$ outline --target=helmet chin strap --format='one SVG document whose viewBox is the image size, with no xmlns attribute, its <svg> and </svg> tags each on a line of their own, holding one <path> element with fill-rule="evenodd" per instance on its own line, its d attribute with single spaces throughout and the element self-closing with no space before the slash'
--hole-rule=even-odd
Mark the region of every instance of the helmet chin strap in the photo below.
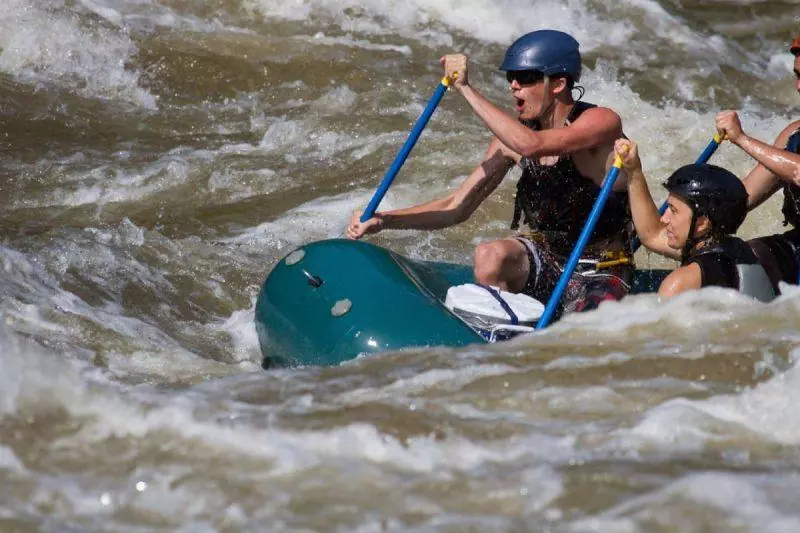
<svg viewBox="0 0 800 533">
<path fill-rule="evenodd" d="M 707 245 L 715 241 L 719 240 L 720 236 L 717 235 L 713 228 L 704 235 L 700 237 L 695 237 L 698 216 L 696 207 L 692 212 L 692 217 L 689 231 L 686 242 L 681 251 L 681 263 L 683 264 L 689 258 L 691 253 L 696 246 L 701 243 Z"/>
<path fill-rule="evenodd" d="M 696 230 L 697 216 L 697 210 L 696 208 L 692 210 L 692 216 L 686 241 L 681 251 L 681 264 L 684 264 L 688 259 L 693 249 L 698 241 L 694 236 Z"/>
</svg>

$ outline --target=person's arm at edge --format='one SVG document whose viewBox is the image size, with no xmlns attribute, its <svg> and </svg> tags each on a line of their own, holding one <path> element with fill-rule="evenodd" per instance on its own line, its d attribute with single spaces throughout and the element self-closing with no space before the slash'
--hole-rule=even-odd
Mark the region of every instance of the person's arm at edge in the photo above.
<svg viewBox="0 0 800 533">
<path fill-rule="evenodd" d="M 800 166 L 800 155 L 786 150 L 785 147 L 791 134 L 800 127 L 800 120 L 792 123 L 783 130 L 772 145 L 763 142 L 743 132 L 734 139 L 730 139 L 732 143 L 736 145 L 753 158 L 770 173 L 783 182 L 795 183 L 794 176 Z"/>
<path fill-rule="evenodd" d="M 789 137 L 800 125 L 800 121 L 793 122 L 783 129 L 771 146 L 751 138 L 743 132 L 737 113 L 729 110 L 720 112 L 715 119 L 718 132 L 751 156 L 756 157 L 751 152 L 755 147 L 757 142 L 762 154 L 777 154 L 781 159 L 788 152 L 784 149 Z M 780 189 L 784 181 L 778 175 L 756 158 L 756 164 L 742 180 L 748 193 L 748 209 L 752 210 L 760 205 Z M 795 182 L 791 173 L 786 180 L 790 182 Z M 794 167 L 795 175 L 800 169 L 800 164 Z M 745 140 L 742 144 L 742 137 L 747 137 L 751 140 Z"/>
</svg>

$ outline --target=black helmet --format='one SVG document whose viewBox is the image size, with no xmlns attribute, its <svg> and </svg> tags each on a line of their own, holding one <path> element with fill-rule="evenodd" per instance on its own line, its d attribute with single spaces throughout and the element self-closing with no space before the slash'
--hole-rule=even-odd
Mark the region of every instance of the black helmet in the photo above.
<svg viewBox="0 0 800 533">
<path fill-rule="evenodd" d="M 689 164 L 678 169 L 670 176 L 664 186 L 670 192 L 680 197 L 693 208 L 695 218 L 702 215 L 708 216 L 712 224 L 712 232 L 724 234 L 735 234 L 745 218 L 747 211 L 748 194 L 743 184 L 734 174 L 723 168 L 709 164 Z"/>
</svg>

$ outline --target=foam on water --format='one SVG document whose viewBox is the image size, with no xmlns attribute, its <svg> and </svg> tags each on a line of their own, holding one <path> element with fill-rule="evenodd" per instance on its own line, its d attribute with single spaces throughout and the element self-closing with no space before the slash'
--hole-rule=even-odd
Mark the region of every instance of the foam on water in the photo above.
<svg viewBox="0 0 800 533">
<path fill-rule="evenodd" d="M 745 65 L 749 72 L 765 73 L 765 58 L 758 52 L 749 52 L 724 37 L 697 28 L 673 12 L 669 12 L 656 0 L 627 0 L 623 3 L 607 0 L 599 5 L 583 0 L 556 2 L 549 0 L 503 1 L 475 0 L 455 3 L 444 0 L 416 0 L 409 2 L 358 1 L 334 2 L 327 0 L 296 0 L 287 3 L 274 0 L 245 0 L 245 4 L 269 19 L 309 21 L 337 25 L 341 31 L 376 36 L 400 35 L 428 46 L 461 49 L 464 35 L 489 43 L 507 45 L 515 38 L 536 28 L 552 28 L 569 32 L 577 38 L 585 53 L 612 53 L 616 61 L 632 69 L 659 62 L 656 53 L 645 53 L 648 48 L 663 50 L 664 43 L 697 65 L 693 68 L 685 64 L 686 69 L 707 72 L 709 67 L 721 61 L 737 69 Z M 626 49 L 632 41 L 642 53 L 615 54 L 616 49 Z M 621 10 L 627 14 L 624 18 L 616 16 Z M 535 13 L 535 17 L 520 16 L 526 13 Z M 649 28 L 646 32 L 639 31 L 641 27 Z M 365 42 L 367 48 L 375 45 Z"/>
<path fill-rule="evenodd" d="M 79 366 L 24 343 L 4 328 L 0 335 L 4 355 L 0 375 L 0 414 L 29 416 L 59 408 L 81 422 L 81 430 L 58 440 L 58 448 L 97 447 L 112 436 L 130 442 L 166 441 L 185 447 L 184 457 L 193 453 L 243 457 L 264 461 L 259 474 L 260 484 L 269 479 L 279 480 L 322 465 L 367 463 L 424 475 L 464 472 L 481 477 L 485 465 L 495 469 L 512 464 L 517 471 L 512 487 L 507 479 L 481 478 L 485 497 L 521 507 L 526 512 L 542 511 L 565 491 L 563 473 L 550 465 L 571 465 L 577 454 L 575 438 L 551 438 L 535 432 L 502 441 L 472 442 L 456 436 L 437 438 L 422 436 L 399 441 L 366 424 L 354 423 L 328 430 L 292 431 L 256 423 L 254 418 L 267 419 L 270 408 L 222 402 L 207 392 L 225 389 L 225 383 L 205 384 L 205 392 L 170 393 L 140 388 L 121 395 L 116 384 L 97 380 Z M 83 475 L 39 477 L 31 504 L 43 507 L 56 500 L 68 503 L 71 516 L 107 516 L 121 508 L 165 517 L 179 510 L 182 522 L 206 519 L 204 508 L 223 509 L 228 499 L 212 485 L 198 495 L 192 482 L 185 481 L 189 471 L 181 464 L 161 464 L 157 473 L 145 467 L 123 479 L 104 481 Z M 663 521 L 685 505 L 736 510 L 736 517 L 757 523 L 789 526 L 795 524 L 768 480 L 718 473 L 714 479 L 692 474 L 639 498 L 630 499 L 607 512 L 572 524 L 577 532 L 599 526 L 645 531 L 639 527 L 663 511 Z M 694 410 L 727 422 L 738 417 L 758 423 L 756 412 L 764 408 L 778 418 L 763 426 L 763 439 L 772 440 L 768 433 L 790 421 L 797 372 L 792 370 L 783 386 L 775 380 L 740 395 L 692 402 L 676 401 L 653 409 L 645 415 L 648 421 L 633 429 L 627 438 L 654 438 L 644 427 L 658 427 L 670 450 L 684 449 L 678 427 L 706 427 L 704 420 L 680 411 L 683 404 L 692 403 Z M 563 410 L 606 416 L 637 407 L 606 386 L 577 389 L 543 389 L 535 391 L 554 413 Z M 477 379 L 508 373 L 508 367 L 491 364 L 451 371 L 434 371 L 391 382 L 386 389 L 394 402 L 406 393 L 418 394 L 433 386 L 462 388 Z M 583 457 L 602 457 L 615 451 L 583 450 Z M 717 482 L 736 486 L 729 491 L 707 491 Z M 779 437 L 780 442 L 796 445 L 798 437 L 793 430 L 791 438 Z M 669 409 L 679 412 L 665 419 L 661 413 Z M 17 463 L 12 458 L 5 462 L 10 469 Z M 474 516 L 463 522 L 475 524 Z M 354 396 L 349 392 L 338 401 Z"/>
<path fill-rule="evenodd" d="M 636 30 L 624 21 L 614 25 L 600 20 L 593 10 L 588 9 L 583 0 L 570 0 L 563 2 L 528 0 L 524 2 L 475 0 L 455 3 L 444 0 L 423 0 L 383 2 L 374 0 L 335 2 L 327 0 L 296 0 L 289 2 L 270 0 L 245 0 L 245 3 L 268 18 L 291 20 L 317 20 L 336 23 L 342 30 L 375 35 L 398 34 L 430 46 L 452 46 L 456 44 L 454 33 L 463 33 L 487 42 L 507 44 L 513 38 L 531 30 L 532 25 L 570 31 L 589 49 L 609 40 L 620 45 Z M 521 13 L 536 13 L 535 24 L 527 17 L 520 16 Z"/>
<path fill-rule="evenodd" d="M 585 53 L 586 100 L 619 110 L 628 135 L 640 144 L 645 169 L 658 201 L 661 181 L 680 163 L 693 161 L 711 138 L 717 98 L 744 88 L 703 81 L 702 76 L 788 76 L 788 56 L 767 39 L 763 48 L 750 50 L 652 0 L 499 1 L 245 0 L 241 2 L 82 0 L 41 3 L 13 0 L 0 7 L 0 74 L 37 89 L 73 92 L 97 106 L 125 104 L 154 112 L 121 128 L 118 148 L 87 140 L 74 154 L 49 154 L 14 167 L 9 212 L 24 219 L 24 209 L 110 213 L 163 205 L 175 211 L 173 227 L 125 213 L 106 223 L 81 214 L 64 226 L 36 228 L 40 234 L 18 235 L 14 218 L 0 252 L 0 426 L 30 432 L 20 443 L 8 432 L 0 445 L 0 468 L 14 500 L 0 504 L 0 515 L 41 520 L 41 528 L 85 530 L 149 528 L 190 531 L 259 529 L 300 530 L 309 514 L 298 502 L 333 502 L 312 511 L 341 531 L 458 529 L 515 530 L 523 523 L 570 530 L 648 531 L 673 527 L 694 508 L 731 528 L 794 530 L 799 527 L 787 502 L 799 487 L 788 474 L 800 433 L 796 409 L 800 365 L 781 373 L 784 345 L 795 346 L 800 293 L 792 287 L 774 304 L 762 305 L 730 291 L 707 289 L 660 304 L 654 295 L 635 296 L 587 314 L 569 316 L 543 333 L 494 346 L 402 352 L 332 368 L 261 372 L 252 312 L 259 281 L 281 248 L 341 234 L 352 210 L 364 208 L 430 93 L 438 51 L 463 50 L 473 56 L 476 86 L 507 111 L 511 106 L 507 85 L 494 71 L 506 43 L 537 26 L 572 31 Z M 477 164 L 490 137 L 456 92 L 449 93 L 380 209 L 393 209 L 446 195 Z M 162 111 L 145 84 L 193 72 L 193 53 L 220 63 L 205 38 L 225 40 L 234 31 L 265 37 L 264 54 L 197 80 L 212 90 L 229 75 L 256 78 L 266 83 L 219 105 L 179 95 Z M 374 240 L 413 258 L 468 257 L 470 242 L 507 233 L 513 174 L 464 227 L 438 232 L 384 232 Z M 728 350 L 777 376 L 749 388 L 669 371 L 719 362 Z M 747 94 L 742 115 L 746 131 L 769 141 L 790 121 L 781 95 Z M 749 217 L 743 235 L 781 230 L 775 202 Z M 308 74 L 284 46 L 337 61 L 332 71 Z M 741 151 L 725 143 L 713 159 L 743 176 L 753 164 Z M 175 61 L 135 67 L 143 43 Z M 195 233 L 180 210 L 221 217 Z M 612 496 L 586 497 L 611 475 Z M 337 518 L 349 508 L 362 515 L 348 527 Z M 633 463 L 634 475 L 620 484 L 613 476 Z M 729 472 L 704 473 L 706 459 Z M 704 518 L 694 518 L 682 530 L 701 530 Z M 658 89 L 636 92 L 643 77 Z M 234 38 L 222 56 L 238 57 Z M 415 526 L 396 516 L 421 515 Z M 35 457 L 24 455 L 29 445 L 42 447 Z M 785 102 L 797 102 L 789 84 Z M 216 349 L 219 361 L 204 358 Z"/>
<path fill-rule="evenodd" d="M 0 446 L 0 470 L 10 471 L 18 473 L 24 472 L 25 468 L 16 455 L 13 450 L 5 446 Z"/>
<path fill-rule="evenodd" d="M 643 421 L 630 431 L 630 436 L 641 438 L 652 444 L 664 446 L 674 449 L 677 445 L 682 448 L 699 449 L 717 442 L 724 443 L 736 439 L 737 434 L 743 443 L 755 438 L 760 444 L 773 443 L 795 447 L 800 441 L 800 416 L 793 407 L 798 400 L 800 383 L 800 369 L 796 363 L 792 369 L 752 388 L 737 394 L 716 396 L 705 400 L 676 399 L 665 403 L 648 412 Z M 796 362 L 800 353 L 796 348 L 792 355 Z"/>
<path fill-rule="evenodd" d="M 288 120 L 278 119 L 270 124 L 264 134 L 259 148 L 268 153 L 281 154 L 288 163 L 293 164 L 306 160 L 325 161 L 335 157 L 341 157 L 354 161 L 388 147 L 398 152 L 408 132 L 339 131 L 333 130 L 325 130 L 316 119 L 298 120 Z M 351 109 L 356 101 L 357 95 L 346 86 L 339 86 L 309 105 L 318 116 L 338 115 Z M 422 108 L 413 103 L 391 110 L 382 109 L 383 113 L 406 114 L 416 119 Z M 436 139 L 440 134 L 430 131 L 425 135 L 429 141 Z"/>
<path fill-rule="evenodd" d="M 88 396 L 72 402 L 69 408 L 73 415 L 94 417 L 96 422 L 71 439 L 79 439 L 83 442 L 102 441 L 112 436 L 139 439 L 165 430 L 181 439 L 197 439 L 204 444 L 215 448 L 220 452 L 271 460 L 271 475 L 282 476 L 334 459 L 343 460 L 355 460 L 388 465 L 412 472 L 432 472 L 438 469 L 468 471 L 486 463 L 512 463 L 530 452 L 530 439 L 521 439 L 503 443 L 475 443 L 456 437 L 440 440 L 430 436 L 407 438 L 404 443 L 382 433 L 372 426 L 362 423 L 351 424 L 326 431 L 292 431 L 277 429 L 258 429 L 253 426 L 220 424 L 196 418 L 192 411 L 198 406 L 189 403 L 189 399 L 175 398 L 160 406 L 143 411 L 138 406 L 124 403 L 118 398 L 108 398 L 103 403 Z M 570 440 L 537 437 L 538 454 L 569 454 Z"/>
<path fill-rule="evenodd" d="M 636 533 L 665 528 L 678 528 L 684 531 L 715 530 L 734 530 L 738 529 L 788 533 L 799 530 L 800 524 L 788 493 L 798 489 L 797 480 L 784 475 L 778 484 L 773 477 L 754 474 L 709 473 L 689 475 L 658 489 L 615 506 L 611 509 L 598 515 L 573 522 L 567 530 L 573 532 L 612 531 Z"/>
<path fill-rule="evenodd" d="M 230 334 L 232 349 L 230 353 L 231 360 L 241 363 L 240 368 L 250 370 L 260 370 L 261 355 L 258 339 L 254 325 L 255 301 L 253 301 L 253 306 L 248 309 L 234 311 L 231 316 L 220 323 L 211 325 L 211 327 Z"/>
<path fill-rule="evenodd" d="M 80 0 L 76 3 L 59 0 L 44 5 L 31 0 L 6 0 L 0 7 L 0 71 L 9 74 L 22 83 L 44 87 L 55 86 L 88 98 L 108 100 L 153 111 L 159 106 L 158 98 L 140 83 L 142 72 L 131 66 L 139 51 L 140 37 L 166 30 L 176 30 L 207 33 L 252 33 L 247 29 L 224 23 L 219 19 L 205 20 L 190 13 L 178 13 L 169 7 L 156 1 L 144 0 L 133 2 L 122 0 Z"/>
<path fill-rule="evenodd" d="M 227 32 L 248 33 L 246 29 L 224 24 L 221 18 L 204 19 L 172 8 L 191 7 L 189 3 L 185 6 L 172 6 L 168 3 L 161 3 L 156 0 L 78 0 L 79 5 L 88 11 L 101 18 L 111 25 L 135 33 L 151 34 L 164 29 L 211 33 L 220 32 Z M 205 4 L 201 2 L 193 6 L 202 8 Z"/>
<path fill-rule="evenodd" d="M 619 302 L 604 302 L 597 312 L 569 314 L 552 326 L 554 335 L 561 333 L 566 329 L 592 330 L 593 334 L 604 331 L 611 335 L 617 335 L 627 330 L 647 325 L 658 326 L 669 326 L 688 330 L 706 328 L 711 325 L 737 318 L 741 319 L 746 316 L 763 312 L 768 306 L 733 290 L 714 287 L 710 287 L 697 291 L 688 291 L 661 303 L 657 295 L 638 295 L 630 296 Z"/>
<path fill-rule="evenodd" d="M 192 167 L 192 154 L 186 154 L 187 150 L 179 149 L 161 157 L 156 163 L 149 165 L 140 171 L 126 172 L 115 169 L 110 165 L 97 166 L 88 171 L 66 175 L 62 187 L 54 187 L 45 191 L 38 197 L 31 196 L 18 198 L 14 207 L 21 209 L 54 206 L 70 206 L 95 205 L 101 206 L 109 203 L 142 200 L 174 187 L 178 187 L 187 181 Z M 210 155 L 204 151 L 197 151 L 194 155 L 207 159 Z"/>
<path fill-rule="evenodd" d="M 362 190 L 310 201 L 286 212 L 275 221 L 265 222 L 254 228 L 249 228 L 238 235 L 224 240 L 223 242 L 260 247 L 269 246 L 280 249 L 290 245 L 298 245 L 325 238 L 335 238 L 343 235 L 350 217 L 355 210 L 365 208 L 373 194 Z M 396 185 L 392 187 L 392 193 L 387 195 L 381 203 L 381 209 L 389 210 L 408 204 L 400 203 L 404 200 L 409 202 L 416 197 L 417 189 L 411 186 Z"/>
<path fill-rule="evenodd" d="M 297 39 L 306 41 L 315 44 L 344 46 L 366 50 L 383 51 L 389 51 L 398 53 L 407 56 L 411 56 L 412 52 L 410 47 L 406 45 L 399 46 L 373 43 L 364 39 L 355 39 L 352 35 L 348 34 L 342 37 L 331 37 L 327 36 L 322 32 L 318 32 L 310 38 L 304 37 L 297 37 Z"/>
<path fill-rule="evenodd" d="M 505 375 L 514 372 L 514 368 L 504 365 L 485 365 L 485 364 L 454 369 L 435 369 L 416 374 L 410 377 L 401 377 L 380 388 L 359 388 L 342 394 L 339 399 L 347 404 L 356 404 L 385 399 L 396 399 L 401 396 L 421 394 L 430 389 L 438 391 L 458 390 L 479 379 L 489 376 Z"/>
<path fill-rule="evenodd" d="M 118 228 L 101 230 L 91 228 L 37 254 L 25 255 L 7 248 L 2 248 L 3 272 L 0 287 L 3 297 L 0 307 L 6 326 L 50 344 L 63 346 L 70 358 L 89 359 L 98 356 L 102 357 L 110 369 L 123 377 L 158 375 L 161 379 L 181 380 L 204 374 L 224 373 L 234 370 L 212 360 L 200 358 L 183 347 L 178 337 L 184 334 L 203 336 L 223 331 L 236 338 L 237 361 L 257 359 L 257 342 L 238 320 L 252 311 L 244 311 L 225 322 L 213 323 L 202 329 L 188 321 L 173 321 L 174 330 L 169 331 L 155 319 L 171 316 L 169 309 L 153 309 L 151 317 L 130 316 L 122 311 L 122 297 L 126 287 L 133 283 L 144 289 L 163 296 L 162 308 L 174 297 L 175 289 L 167 275 L 156 268 L 140 263 L 136 256 L 140 248 L 147 246 L 142 230 L 127 220 Z M 102 303 L 86 301 L 60 286 L 70 270 L 81 272 L 91 282 L 104 288 L 105 299 Z"/>
<path fill-rule="evenodd" d="M 140 206 L 158 202 L 160 198 L 183 193 L 184 188 L 193 186 L 196 193 L 206 195 L 206 200 L 224 203 L 232 203 L 242 199 L 274 192 L 284 181 L 270 168 L 251 169 L 232 169 L 218 162 L 224 157 L 247 157 L 263 153 L 259 147 L 249 144 L 236 143 L 223 145 L 216 149 L 194 149 L 187 147 L 175 148 L 162 155 L 154 162 L 148 162 L 132 168 L 126 153 L 116 154 L 110 161 L 99 164 L 88 170 L 80 166 L 74 169 L 66 168 L 63 172 L 53 176 L 54 182 L 51 187 L 27 194 L 14 196 L 10 206 L 16 209 L 59 207 L 97 206 L 99 214 L 106 205 L 117 203 L 135 203 Z M 64 161 L 53 162 L 41 161 L 39 165 L 57 164 L 64 165 Z M 211 174 L 206 178 L 205 170 Z"/>
<path fill-rule="evenodd" d="M 439 440 L 431 436 L 412 437 L 403 442 L 381 433 L 370 424 L 356 423 L 325 431 L 294 431 L 225 422 L 225 415 L 216 422 L 204 413 L 218 411 L 218 407 L 209 411 L 207 402 L 217 402 L 213 397 L 193 393 L 175 394 L 126 387 L 127 394 L 119 395 L 119 385 L 101 378 L 86 365 L 60 358 L 28 342 L 24 342 L 4 325 L 0 325 L 0 335 L 4 356 L 0 361 L 4 370 L 0 376 L 0 413 L 7 415 L 33 414 L 45 410 L 60 409 L 84 421 L 80 430 L 61 439 L 61 446 L 86 446 L 111 437 L 141 439 L 165 431 L 179 439 L 195 439 L 224 453 L 272 460 L 272 472 L 277 475 L 308 467 L 330 457 L 391 464 L 398 468 L 416 472 L 430 472 L 440 468 L 467 471 L 487 462 L 511 463 L 530 452 L 528 439 L 479 444 L 457 437 Z M 535 437 L 539 445 L 537 454 L 569 454 L 570 440 Z M 232 403 L 239 411 L 229 413 L 248 420 L 246 405 Z M 264 415 L 264 407 L 252 406 L 253 414 Z"/>
<path fill-rule="evenodd" d="M 24 83 L 58 84 L 86 97 L 116 99 L 148 109 L 156 109 L 156 98 L 138 85 L 139 73 L 125 69 L 125 64 L 136 53 L 137 47 L 128 35 L 97 25 L 93 26 L 84 24 L 77 15 L 56 3 L 49 9 L 44 9 L 36 2 L 29 0 L 6 0 L 0 6 L 0 71 L 10 74 Z"/>
<path fill-rule="evenodd" d="M 619 78 L 618 70 L 611 62 L 599 61 L 596 69 L 585 74 L 585 84 L 588 88 L 586 100 L 612 108 L 620 114 L 626 134 L 639 145 L 644 169 L 654 195 L 659 199 L 665 195 L 660 187 L 655 187 L 675 170 L 676 165 L 694 162 L 716 133 L 714 117 L 721 109 L 712 107 L 707 112 L 691 109 L 675 101 L 654 103 L 644 100 Z M 756 103 L 750 100 L 740 112 L 743 128 L 750 134 L 771 143 L 782 129 L 791 121 L 789 115 L 764 115 Z M 725 167 L 740 176 L 744 176 L 753 165 L 753 160 L 736 147 L 724 142 L 712 157 L 711 162 Z"/>
</svg>

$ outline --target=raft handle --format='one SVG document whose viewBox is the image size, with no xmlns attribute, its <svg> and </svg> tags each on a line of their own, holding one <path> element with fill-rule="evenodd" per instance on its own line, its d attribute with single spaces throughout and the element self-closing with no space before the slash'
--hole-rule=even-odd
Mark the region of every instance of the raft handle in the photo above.
<svg viewBox="0 0 800 533">
<path fill-rule="evenodd" d="M 302 271 L 306 277 L 309 285 L 315 288 L 319 288 L 324 282 L 319 276 L 313 275 L 305 270 Z"/>
</svg>

